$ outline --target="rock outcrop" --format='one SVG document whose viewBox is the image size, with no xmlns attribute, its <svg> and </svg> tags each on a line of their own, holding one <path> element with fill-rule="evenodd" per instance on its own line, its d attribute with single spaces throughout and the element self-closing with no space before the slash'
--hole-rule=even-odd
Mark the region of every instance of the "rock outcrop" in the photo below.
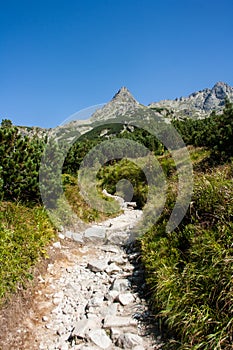
<svg viewBox="0 0 233 350">
<path fill-rule="evenodd" d="M 224 107 L 225 99 L 227 98 L 231 101 L 233 101 L 233 88 L 227 84 L 223 82 L 217 82 L 211 89 L 207 88 L 205 89 L 191 94 L 187 97 L 181 97 L 174 100 L 164 100 L 157 102 L 153 102 L 148 107 L 159 110 L 167 110 L 171 117 L 189 117 L 196 118 L 205 117 L 209 115 L 212 111 L 221 112 Z"/>
</svg>

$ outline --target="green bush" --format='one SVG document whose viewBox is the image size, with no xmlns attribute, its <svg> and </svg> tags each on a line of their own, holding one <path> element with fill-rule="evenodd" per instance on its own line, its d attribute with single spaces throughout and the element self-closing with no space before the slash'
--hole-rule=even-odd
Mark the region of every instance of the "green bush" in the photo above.
<svg viewBox="0 0 233 350">
<path fill-rule="evenodd" d="M 132 201 L 137 202 L 137 207 L 142 208 L 146 202 L 148 191 L 147 181 L 144 172 L 132 161 L 125 159 L 120 160 L 122 161 L 117 162 L 117 161 L 112 164 L 108 164 L 101 168 L 97 176 L 100 182 L 100 186 L 105 189 L 111 194 L 115 194 L 116 190 L 116 185 L 120 180 L 125 179 L 129 181 L 132 185 L 134 190 Z"/>
<path fill-rule="evenodd" d="M 38 178 L 41 157 L 44 146 L 44 142 L 38 138 L 35 137 L 30 139 L 26 136 L 21 135 L 16 127 L 0 127 L 0 151 L 1 171 L 0 175 L 1 179 L 1 192 L 5 200 L 22 201 L 27 202 L 31 201 L 36 202 L 40 201 L 40 196 Z"/>
</svg>

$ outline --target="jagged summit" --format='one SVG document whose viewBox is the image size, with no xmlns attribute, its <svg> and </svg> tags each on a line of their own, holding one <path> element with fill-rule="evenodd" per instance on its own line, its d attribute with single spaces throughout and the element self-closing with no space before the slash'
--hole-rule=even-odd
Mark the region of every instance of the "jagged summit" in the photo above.
<svg viewBox="0 0 233 350">
<path fill-rule="evenodd" d="M 219 81 L 211 88 L 206 88 L 197 92 L 194 92 L 187 97 L 181 97 L 174 100 L 164 100 L 157 102 L 155 102 L 149 105 L 150 108 L 165 108 L 169 110 L 174 116 L 179 117 L 187 116 L 188 117 L 203 117 L 215 110 L 217 112 L 221 112 L 224 106 L 225 102 L 225 98 L 227 98 L 231 101 L 233 101 L 233 88 L 227 84 L 223 82 Z"/>
<path fill-rule="evenodd" d="M 123 86 L 113 97 L 109 103 L 108 103 L 102 108 L 94 113 L 91 118 L 93 120 L 104 120 L 111 119 L 115 117 L 129 115 L 133 113 L 139 108 L 141 108 L 139 103 L 133 96 L 127 88 Z"/>
<path fill-rule="evenodd" d="M 121 87 L 113 97 L 111 101 L 118 100 L 116 101 L 120 101 L 124 103 L 128 103 L 129 102 L 139 104 L 130 92 L 127 87 L 123 86 L 124 87 Z"/>
</svg>

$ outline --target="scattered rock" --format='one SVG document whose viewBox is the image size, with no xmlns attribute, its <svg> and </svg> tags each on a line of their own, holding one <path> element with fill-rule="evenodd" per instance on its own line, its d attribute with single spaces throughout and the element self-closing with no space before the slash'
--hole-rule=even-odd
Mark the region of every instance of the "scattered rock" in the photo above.
<svg viewBox="0 0 233 350">
<path fill-rule="evenodd" d="M 35 348 L 47 350 L 67 350 L 72 349 L 77 350 L 124 349 L 143 350 L 158 349 L 158 342 L 151 336 L 143 336 L 144 332 L 141 322 L 151 316 L 146 316 L 148 311 L 145 301 L 140 297 L 141 293 L 132 290 L 135 282 L 143 277 L 143 272 L 137 264 L 140 257 L 132 244 L 127 246 L 126 252 L 121 244 L 126 241 L 130 233 L 129 229 L 140 217 L 140 211 L 125 209 L 125 213 L 119 217 L 109 220 L 101 225 L 95 225 L 81 232 L 64 231 L 64 236 L 77 242 L 77 248 L 72 244 L 72 251 L 61 245 L 61 249 L 66 258 L 57 270 L 56 264 L 48 264 L 48 276 L 41 277 L 41 291 L 38 297 L 43 298 L 43 288 L 49 285 L 49 290 L 44 296 L 46 301 L 38 302 L 40 312 L 41 328 L 39 323 L 36 330 L 37 343 Z M 56 242 L 55 247 L 59 248 L 60 242 Z M 140 288 L 144 284 L 139 281 Z"/>
<path fill-rule="evenodd" d="M 58 242 L 53 243 L 53 247 L 57 249 L 61 249 L 61 244 L 58 240 Z"/>
<path fill-rule="evenodd" d="M 122 279 L 116 278 L 113 283 L 111 287 L 112 290 L 119 292 L 123 292 L 130 289 L 130 283 L 128 279 Z"/>
<path fill-rule="evenodd" d="M 105 240 L 106 232 L 105 228 L 97 226 L 93 226 L 89 228 L 84 232 L 84 239 L 86 242 L 99 243 L 103 242 Z"/>
<path fill-rule="evenodd" d="M 118 295 L 117 299 L 121 304 L 121 305 L 125 306 L 134 302 L 135 298 L 134 299 L 133 293 L 132 295 L 129 291 L 128 293 L 123 293 Z"/>
<path fill-rule="evenodd" d="M 83 242 L 83 234 L 79 233 L 73 233 L 72 237 L 74 241 L 75 241 L 82 244 Z"/>
<path fill-rule="evenodd" d="M 143 342 L 142 339 L 142 338 L 135 334 L 129 333 L 124 333 L 126 334 L 121 334 L 118 339 L 116 343 L 116 345 L 123 349 L 133 349 L 137 346 L 141 346 Z"/>
<path fill-rule="evenodd" d="M 107 267 L 107 263 L 101 260 L 96 260 L 89 262 L 87 266 L 92 272 L 103 272 Z"/>
<path fill-rule="evenodd" d="M 131 317 L 123 316 L 115 316 L 107 315 L 104 320 L 104 328 L 120 327 L 135 326 L 137 325 L 137 321 Z"/>
<path fill-rule="evenodd" d="M 88 333 L 92 330 L 100 327 L 101 323 L 99 320 L 100 319 L 89 318 L 91 319 L 84 318 L 83 319 L 76 323 L 74 330 L 72 331 L 72 335 L 75 336 L 77 336 L 79 338 L 85 338 Z"/>
<path fill-rule="evenodd" d="M 101 329 L 97 329 L 89 332 L 88 336 L 93 343 L 98 346 L 102 349 L 107 349 L 112 345 L 112 341 L 111 340 L 107 335 L 105 331 L 106 330 Z"/>
</svg>

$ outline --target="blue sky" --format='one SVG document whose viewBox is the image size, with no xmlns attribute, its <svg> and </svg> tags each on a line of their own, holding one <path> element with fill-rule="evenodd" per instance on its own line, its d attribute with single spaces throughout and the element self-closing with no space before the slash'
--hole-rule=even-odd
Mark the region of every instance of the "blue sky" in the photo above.
<svg viewBox="0 0 233 350">
<path fill-rule="evenodd" d="M 109 101 L 121 86 L 127 86 L 137 100 L 146 105 L 153 101 L 184 96 L 207 87 L 212 87 L 216 81 L 224 81 L 233 86 L 233 4 L 231 0 L 139 0 L 0 0 L 0 119 L 9 118 L 17 125 L 33 125 L 45 127 L 54 127 L 79 110 L 97 104 Z"/>
</svg>

